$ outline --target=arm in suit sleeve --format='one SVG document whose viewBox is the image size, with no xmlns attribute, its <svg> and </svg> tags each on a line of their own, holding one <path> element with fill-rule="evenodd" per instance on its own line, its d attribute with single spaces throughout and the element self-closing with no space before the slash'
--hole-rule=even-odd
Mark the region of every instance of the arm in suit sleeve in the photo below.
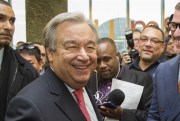
<svg viewBox="0 0 180 121">
<path fill-rule="evenodd" d="M 139 82 L 136 82 L 137 84 L 145 86 L 144 87 L 143 92 L 138 106 L 137 109 L 123 109 L 123 121 L 145 121 L 147 118 L 148 113 L 151 103 L 152 96 L 153 86 L 153 81 L 151 76 L 147 74 L 142 74 L 145 75 L 143 81 Z M 138 77 L 137 80 L 140 80 Z"/>
<path fill-rule="evenodd" d="M 40 115 L 40 113 L 36 105 L 31 100 L 24 97 L 16 97 L 11 101 L 10 102 L 8 106 L 5 118 L 5 121 L 44 121 Z"/>
<path fill-rule="evenodd" d="M 147 121 L 160 121 L 159 112 L 158 108 L 159 109 L 158 105 L 157 94 L 157 80 L 155 75 L 154 79 L 153 90 L 153 96 L 151 106 L 148 114 L 148 118 Z"/>
</svg>

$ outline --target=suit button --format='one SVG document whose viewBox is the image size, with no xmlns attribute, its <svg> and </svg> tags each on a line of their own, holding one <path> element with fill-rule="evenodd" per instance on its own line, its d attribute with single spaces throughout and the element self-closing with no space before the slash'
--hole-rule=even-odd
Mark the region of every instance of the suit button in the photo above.
<svg viewBox="0 0 180 121">
<path fill-rule="evenodd" d="M 160 112 L 164 112 L 164 109 L 162 108 L 160 108 Z"/>
</svg>

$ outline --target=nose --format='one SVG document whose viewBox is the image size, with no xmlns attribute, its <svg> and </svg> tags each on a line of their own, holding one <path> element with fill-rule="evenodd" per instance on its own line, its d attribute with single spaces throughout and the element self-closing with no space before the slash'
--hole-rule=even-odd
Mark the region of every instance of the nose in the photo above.
<svg viewBox="0 0 180 121">
<path fill-rule="evenodd" d="M 8 19 L 4 24 L 4 28 L 7 32 L 8 29 L 8 31 L 12 31 L 14 28 L 14 24 L 10 23 L 10 21 Z"/>
<path fill-rule="evenodd" d="M 102 61 L 101 60 L 99 67 L 102 68 L 106 67 L 106 64 Z"/>
<path fill-rule="evenodd" d="M 86 48 L 81 48 L 78 54 L 78 55 L 77 59 L 81 61 L 88 61 L 89 60 L 89 56 L 85 49 Z"/>
<path fill-rule="evenodd" d="M 173 37 L 176 38 L 178 37 L 179 39 L 180 35 L 180 28 L 178 26 L 174 32 Z"/>
</svg>

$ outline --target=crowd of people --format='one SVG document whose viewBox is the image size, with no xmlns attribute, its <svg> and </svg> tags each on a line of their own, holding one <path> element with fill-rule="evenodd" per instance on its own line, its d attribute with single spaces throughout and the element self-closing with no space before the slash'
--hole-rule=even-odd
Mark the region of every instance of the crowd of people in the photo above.
<svg viewBox="0 0 180 121">
<path fill-rule="evenodd" d="M 108 37 L 99 38 L 98 33 L 92 21 L 88 19 L 80 12 L 72 12 L 60 13 L 48 22 L 43 31 L 43 36 L 44 44 L 35 41 L 29 42 L 19 42 L 15 50 L 10 47 L 14 32 L 16 18 L 13 10 L 10 4 L 6 1 L 0 1 L 0 91 L 0 121 L 90 121 L 109 121 L 113 120 L 124 121 L 180 121 L 180 68 L 179 64 L 180 58 L 180 2 L 176 4 L 174 13 L 170 16 L 164 19 L 164 23 L 165 31 L 164 31 L 156 25 L 149 25 L 145 27 L 140 31 L 136 29 L 132 31 L 133 48 L 128 45 L 127 52 L 122 53 L 118 51 L 114 40 Z M 127 84 L 125 89 L 123 89 L 125 96 L 125 100 L 119 105 L 115 105 L 115 109 L 102 104 L 107 101 L 109 106 L 114 104 L 109 99 L 109 95 L 115 88 L 119 89 L 123 84 Z M 130 53 L 134 48 L 139 56 L 133 59 Z M 128 93 L 134 97 L 129 101 Z M 115 94 L 113 98 L 116 98 L 117 94 Z M 137 101 L 137 104 L 132 104 Z M 132 86 L 135 87 L 131 90 Z"/>
</svg>

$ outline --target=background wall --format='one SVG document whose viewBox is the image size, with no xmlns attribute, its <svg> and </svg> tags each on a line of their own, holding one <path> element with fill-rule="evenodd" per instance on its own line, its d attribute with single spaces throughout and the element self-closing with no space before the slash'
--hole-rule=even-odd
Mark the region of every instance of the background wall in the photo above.
<svg viewBox="0 0 180 121">
<path fill-rule="evenodd" d="M 26 0 L 25 4 L 26 8 L 26 30 L 27 42 L 32 41 L 43 42 L 42 37 L 42 31 L 46 24 L 56 15 L 60 13 L 68 11 L 67 10 L 67 0 Z"/>
</svg>

